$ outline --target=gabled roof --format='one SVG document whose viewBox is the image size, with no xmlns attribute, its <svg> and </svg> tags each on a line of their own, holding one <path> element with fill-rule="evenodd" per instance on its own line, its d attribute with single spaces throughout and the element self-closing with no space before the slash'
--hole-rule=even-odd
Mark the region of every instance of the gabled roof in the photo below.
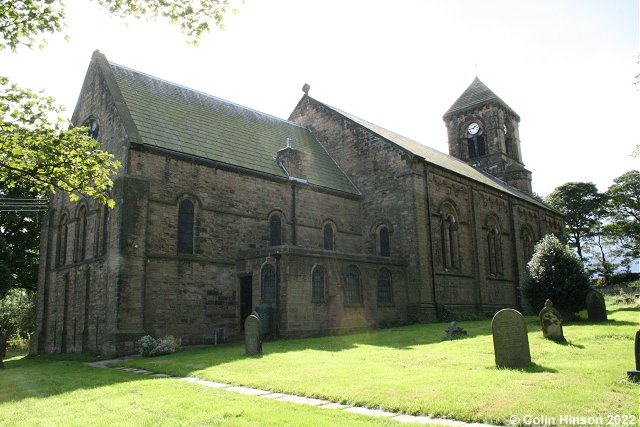
<svg viewBox="0 0 640 427">
<path fill-rule="evenodd" d="M 471 84 L 445 113 L 443 117 L 444 118 L 469 110 L 490 102 L 496 102 L 502 106 L 515 116 L 518 122 L 521 118 L 503 101 L 476 76 Z"/>
<path fill-rule="evenodd" d="M 275 159 L 277 151 L 285 147 L 287 138 L 291 138 L 293 148 L 307 153 L 307 179 L 310 185 L 353 195 L 361 194 L 310 132 L 300 125 L 223 100 L 219 98 L 148 75 L 108 61 L 104 55 L 96 51 L 93 57 L 104 75 L 131 141 L 139 144 L 163 149 L 281 178 L 288 178 Z"/>
<path fill-rule="evenodd" d="M 417 156 L 424 158 L 427 162 L 443 168 L 495 189 L 526 201 L 548 209 L 550 208 L 536 199 L 486 172 L 454 157 L 443 153 L 437 150 L 386 129 L 321 102 L 314 99 L 314 101 L 319 103 L 357 124 L 365 128 L 392 143 L 400 147 Z"/>
</svg>

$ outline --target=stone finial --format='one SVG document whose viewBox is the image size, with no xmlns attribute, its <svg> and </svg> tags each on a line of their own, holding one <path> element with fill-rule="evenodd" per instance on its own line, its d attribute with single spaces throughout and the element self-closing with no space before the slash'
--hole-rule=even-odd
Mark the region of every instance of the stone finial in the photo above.
<svg viewBox="0 0 640 427">
<path fill-rule="evenodd" d="M 310 85 L 306 83 L 305 83 L 302 88 L 302 91 L 306 94 L 304 95 L 308 95 L 308 93 L 310 89 Z"/>
</svg>

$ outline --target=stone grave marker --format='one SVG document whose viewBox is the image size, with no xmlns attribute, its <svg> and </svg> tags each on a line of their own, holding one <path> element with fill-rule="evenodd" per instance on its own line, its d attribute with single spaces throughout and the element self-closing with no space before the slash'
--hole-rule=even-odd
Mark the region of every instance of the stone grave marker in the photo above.
<svg viewBox="0 0 640 427">
<path fill-rule="evenodd" d="M 459 327 L 455 321 L 452 321 L 450 325 L 444 330 L 447 334 L 447 335 L 446 339 L 450 340 L 458 338 L 462 338 L 462 337 L 467 335 L 467 331 L 462 328 Z"/>
<path fill-rule="evenodd" d="M 262 353 L 262 344 L 260 336 L 261 328 L 260 321 L 258 317 L 254 315 L 249 315 L 246 319 L 244 324 L 245 342 L 245 351 L 247 355 L 256 355 Z"/>
<path fill-rule="evenodd" d="M 539 316 L 541 323 L 543 334 L 544 337 L 555 341 L 565 341 L 562 324 L 563 318 L 557 309 L 555 309 L 551 300 L 547 299 L 544 308 L 540 311 Z"/>
<path fill-rule="evenodd" d="M 531 359 L 527 331 L 525 320 L 521 313 L 513 309 L 503 309 L 496 313 L 492 321 L 492 326 L 495 360 L 496 366 L 500 368 L 508 368 L 515 369 L 527 367 L 531 363 Z"/>
<path fill-rule="evenodd" d="M 600 292 L 594 290 L 590 290 L 587 294 L 586 299 L 586 303 L 588 315 L 588 319 L 591 321 L 598 322 L 607 321 L 607 317 L 606 306 L 605 302 L 604 297 Z"/>
<path fill-rule="evenodd" d="M 637 330 L 635 337 L 635 344 L 634 348 L 635 352 L 635 369 L 627 371 L 628 377 L 631 381 L 640 382 L 640 330 Z"/>
</svg>

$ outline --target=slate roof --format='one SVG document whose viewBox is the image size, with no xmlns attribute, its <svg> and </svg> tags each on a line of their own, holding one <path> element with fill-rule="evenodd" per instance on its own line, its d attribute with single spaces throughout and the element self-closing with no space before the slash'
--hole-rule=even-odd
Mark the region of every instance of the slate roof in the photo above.
<svg viewBox="0 0 640 427">
<path fill-rule="evenodd" d="M 93 55 L 105 75 L 132 142 L 180 153 L 278 177 L 288 178 L 275 159 L 277 151 L 285 147 L 287 138 L 291 138 L 293 147 L 306 153 L 308 159 L 307 180 L 311 185 L 354 195 L 360 195 L 358 190 L 315 138 L 307 129 L 295 123 L 277 118 L 131 69 L 108 61 L 101 53 L 97 52 Z"/>
<path fill-rule="evenodd" d="M 478 77 L 476 77 L 471 84 L 445 113 L 443 117 L 445 118 L 474 108 L 492 101 L 501 105 L 515 116 L 517 121 L 520 121 L 520 117 L 501 99 L 482 82 L 480 81 Z"/>
<path fill-rule="evenodd" d="M 545 208 L 550 209 L 548 206 L 540 202 L 536 199 L 486 172 L 452 156 L 443 153 L 439 151 L 362 119 L 323 103 L 320 103 L 328 108 L 396 145 L 414 154 L 423 158 L 430 163 L 483 184 L 487 186 Z"/>
</svg>

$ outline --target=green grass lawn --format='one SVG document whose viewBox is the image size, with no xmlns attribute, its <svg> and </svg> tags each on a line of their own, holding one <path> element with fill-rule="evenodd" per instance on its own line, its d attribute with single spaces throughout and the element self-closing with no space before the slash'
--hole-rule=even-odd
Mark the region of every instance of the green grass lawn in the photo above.
<svg viewBox="0 0 640 427">
<path fill-rule="evenodd" d="M 640 386 L 626 381 L 626 371 L 634 367 L 633 338 L 640 323 L 640 308 L 620 307 L 609 312 L 610 322 L 602 324 L 578 322 L 565 325 L 566 346 L 543 339 L 536 318 L 527 318 L 533 364 L 527 371 L 495 369 L 489 321 L 459 322 L 469 333 L 468 339 L 443 341 L 445 324 L 416 325 L 344 336 L 266 342 L 263 356 L 246 357 L 243 345 L 233 344 L 186 350 L 169 356 L 129 361 L 121 364 L 162 372 L 328 399 L 334 401 L 415 414 L 440 416 L 461 420 L 508 424 L 510 415 L 558 418 L 563 415 L 604 417 L 605 424 L 607 415 L 639 415 Z M 87 367 L 80 362 L 93 359 L 86 355 L 33 356 L 14 355 L 6 361 L 7 370 L 0 371 L 0 426 L 137 425 L 281 425 L 318 426 L 398 425 L 393 421 L 246 396 L 171 379 L 155 378 L 115 370 Z"/>
<path fill-rule="evenodd" d="M 81 364 L 82 356 L 70 357 L 68 361 L 58 357 L 28 357 L 19 356 L 8 359 L 5 370 L 0 372 L 0 426 L 214 426 L 341 426 L 398 425 L 398 423 L 384 419 L 377 419 L 330 409 L 320 409 L 257 397 L 250 397 L 172 379 L 155 378 L 108 369 L 98 369 Z"/>
<path fill-rule="evenodd" d="M 527 318 L 533 366 L 526 370 L 495 369 L 490 321 L 472 321 L 459 323 L 469 334 L 465 340 L 443 341 L 445 324 L 416 325 L 344 336 L 266 342 L 263 356 L 245 357 L 243 345 L 234 344 L 188 350 L 168 356 L 130 361 L 120 364 L 166 373 L 249 386 L 401 412 L 452 418 L 458 420 L 508 424 L 511 415 L 558 417 L 564 415 L 605 417 L 609 415 L 639 415 L 639 386 L 626 380 L 626 371 L 634 368 L 634 337 L 640 323 L 640 310 L 636 308 L 619 308 L 609 312 L 609 323 L 574 322 L 565 325 L 564 332 L 569 344 L 559 344 L 542 338 L 537 318 Z"/>
</svg>

